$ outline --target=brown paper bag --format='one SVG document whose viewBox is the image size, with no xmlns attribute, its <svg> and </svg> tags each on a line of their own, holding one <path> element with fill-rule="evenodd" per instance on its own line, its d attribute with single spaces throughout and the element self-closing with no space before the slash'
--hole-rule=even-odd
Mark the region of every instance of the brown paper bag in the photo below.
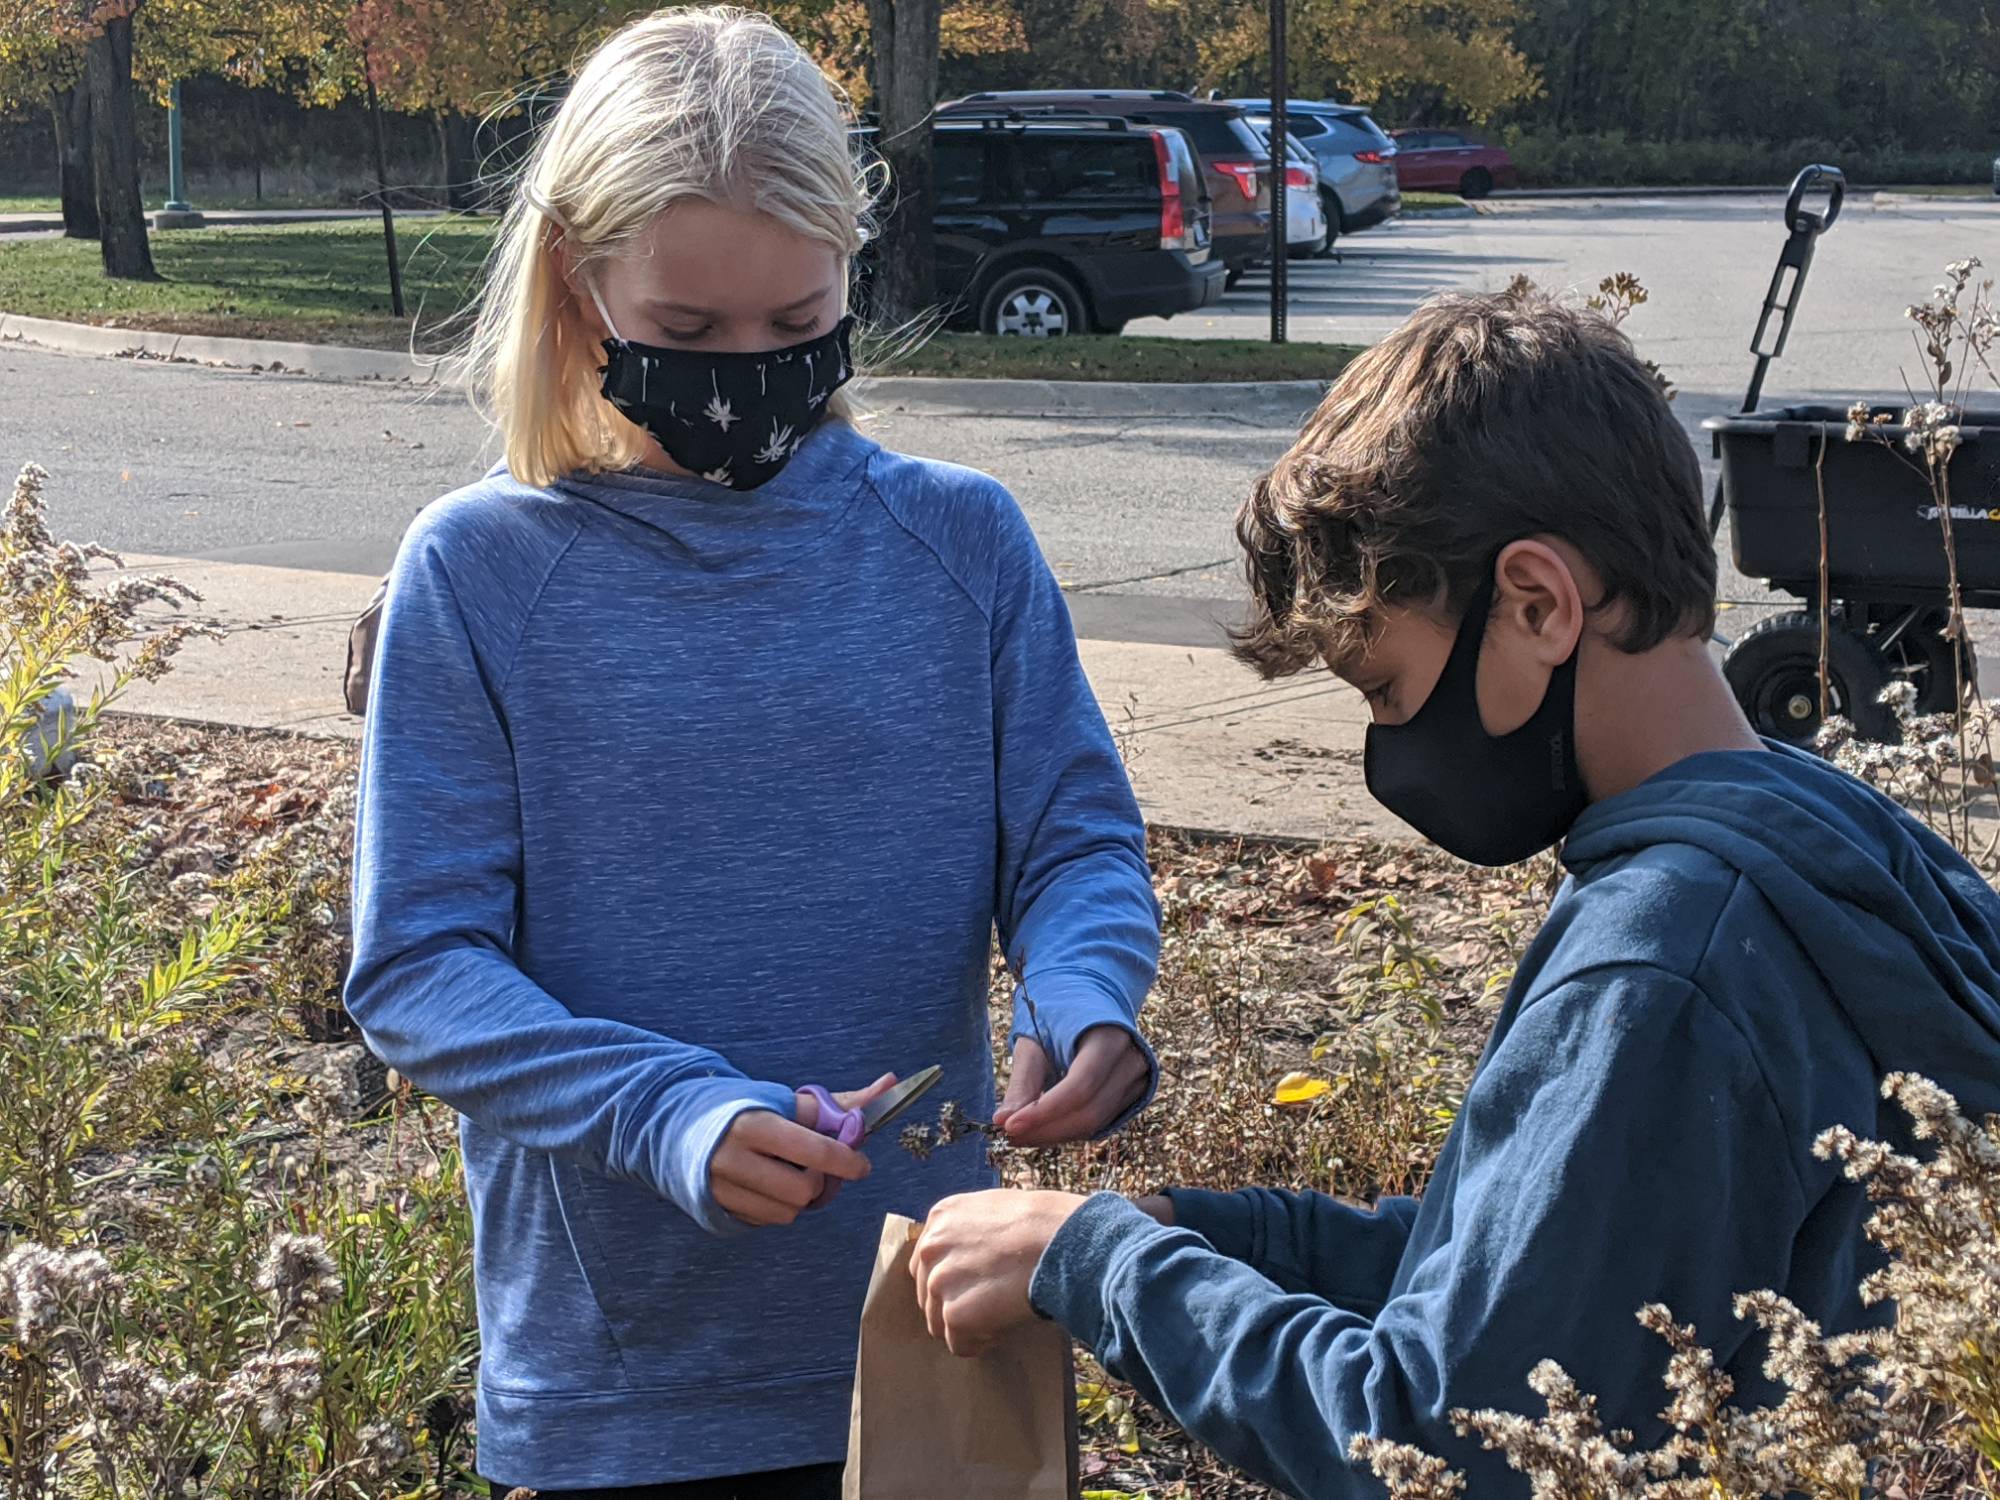
<svg viewBox="0 0 2000 1500">
<path fill-rule="evenodd" d="M 1076 1407 L 1069 1339 L 1058 1326 L 1038 1319 L 1013 1331 L 977 1360 L 956 1357 L 927 1331 L 910 1272 L 911 1251 L 921 1225 L 891 1214 L 885 1222 L 861 1320 L 843 1498 L 849 1500 L 1076 1500 L 1079 1494 Z"/>
</svg>

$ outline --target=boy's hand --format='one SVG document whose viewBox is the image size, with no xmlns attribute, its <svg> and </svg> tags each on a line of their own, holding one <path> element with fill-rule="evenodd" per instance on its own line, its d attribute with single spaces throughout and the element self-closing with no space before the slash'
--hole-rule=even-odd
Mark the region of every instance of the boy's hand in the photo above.
<svg viewBox="0 0 2000 1500">
<path fill-rule="evenodd" d="M 995 1190 L 949 1197 L 932 1209 L 910 1259 L 917 1297 L 931 1335 L 943 1339 L 953 1354 L 971 1358 L 984 1351 L 999 1334 L 1034 1317 L 1028 1294 L 1034 1271 L 1050 1240 L 1085 1199 L 1077 1194 Z"/>
<path fill-rule="evenodd" d="M 790 1224 L 817 1199 L 828 1184 L 859 1180 L 870 1173 L 870 1164 L 863 1154 L 813 1130 L 819 1107 L 810 1095 L 798 1094 L 796 1123 L 762 1108 L 738 1114 L 710 1163 L 710 1188 L 719 1206 L 742 1222 L 757 1227 Z M 857 1108 L 895 1084 L 894 1075 L 887 1075 L 868 1088 L 834 1095 L 842 1108 Z"/>
<path fill-rule="evenodd" d="M 1051 1089 L 1048 1084 L 1055 1071 L 1043 1047 L 1027 1036 L 1017 1040 L 1006 1094 L 995 1114 L 995 1124 L 1003 1128 L 1014 1145 L 1036 1147 L 1092 1138 L 1130 1109 L 1143 1096 L 1151 1071 L 1145 1056 L 1129 1032 L 1115 1025 L 1099 1025 L 1084 1031 L 1067 1075 Z"/>
</svg>

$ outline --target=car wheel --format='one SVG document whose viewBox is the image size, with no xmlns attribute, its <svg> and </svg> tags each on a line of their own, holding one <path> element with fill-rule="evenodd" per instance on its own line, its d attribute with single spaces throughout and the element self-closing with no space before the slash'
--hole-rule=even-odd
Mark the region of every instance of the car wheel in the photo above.
<svg viewBox="0 0 2000 1500">
<path fill-rule="evenodd" d="M 1243 279 L 1246 268 L 1240 265 L 1230 265 L 1227 270 L 1224 281 L 1224 290 L 1234 290 Z"/>
<path fill-rule="evenodd" d="M 1074 282 L 1060 272 L 1041 267 L 1029 267 L 1005 273 L 995 280 L 981 301 L 979 328 L 987 334 L 1035 337 L 1063 336 L 1087 331 L 1090 323 L 1083 295 Z"/>
<path fill-rule="evenodd" d="M 1322 189 L 1322 197 L 1328 229 L 1329 243 L 1337 239 L 1347 231 L 1340 203 L 1336 194 L 1331 189 Z"/>
<path fill-rule="evenodd" d="M 1460 183 L 1460 196 L 1469 200 L 1484 198 L 1492 191 L 1494 184 L 1490 172 L 1483 168 L 1474 168 L 1463 174 Z"/>
</svg>

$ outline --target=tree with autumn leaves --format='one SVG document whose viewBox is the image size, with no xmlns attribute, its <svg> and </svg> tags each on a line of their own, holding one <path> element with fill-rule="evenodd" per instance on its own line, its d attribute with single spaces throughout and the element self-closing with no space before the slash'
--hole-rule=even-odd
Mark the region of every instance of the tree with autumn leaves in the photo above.
<svg viewBox="0 0 2000 1500">
<path fill-rule="evenodd" d="M 351 97 L 434 120 L 455 206 L 468 206 L 473 119 L 510 113 L 554 91 L 577 57 L 629 16 L 653 7 L 639 0 L 39 0 L 0 0 L 0 106 L 33 100 L 51 110 L 62 168 L 65 229 L 101 240 L 107 275 L 153 275 L 139 188 L 134 94 L 141 88 L 162 99 L 174 80 L 212 71 L 253 86 L 281 77 L 315 104 Z M 776 0 L 767 9 L 810 48 L 859 105 L 875 111 L 888 177 L 878 250 L 877 311 L 895 319 L 929 307 L 930 139 L 924 123 L 945 79 L 1005 86 L 1084 84 L 1267 90 L 1262 46 L 1266 0 Z M 1430 91 L 1444 106 L 1479 118 L 1535 90 L 1535 73 L 1510 42 L 1520 0 L 1291 0 L 1296 89 L 1368 98 L 1385 90 Z"/>
</svg>

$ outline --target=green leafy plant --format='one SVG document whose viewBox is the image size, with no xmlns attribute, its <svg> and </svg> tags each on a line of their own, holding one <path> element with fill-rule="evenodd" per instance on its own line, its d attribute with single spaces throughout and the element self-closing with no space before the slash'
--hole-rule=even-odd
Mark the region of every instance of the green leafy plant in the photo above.
<svg viewBox="0 0 2000 1500">
<path fill-rule="evenodd" d="M 324 994 L 326 923 L 300 928 L 302 900 L 342 877 L 331 812 L 261 846 L 225 876 L 186 863 L 158 826 L 133 816 L 132 772 L 107 729 L 106 711 L 132 680 L 160 675 L 194 627 L 160 615 L 195 598 L 171 581 L 92 574 L 110 554 L 53 541 L 46 522 L 43 472 L 29 467 L 16 483 L 0 533 L 0 1092 L 0 1488 L 7 1500 L 212 1494 L 256 1500 L 434 1494 L 458 1485 L 471 1357 L 470 1236 L 448 1116 L 402 1089 L 387 1125 L 362 1128 L 343 1118 L 326 1088 L 279 1064 L 298 994 Z"/>
</svg>

